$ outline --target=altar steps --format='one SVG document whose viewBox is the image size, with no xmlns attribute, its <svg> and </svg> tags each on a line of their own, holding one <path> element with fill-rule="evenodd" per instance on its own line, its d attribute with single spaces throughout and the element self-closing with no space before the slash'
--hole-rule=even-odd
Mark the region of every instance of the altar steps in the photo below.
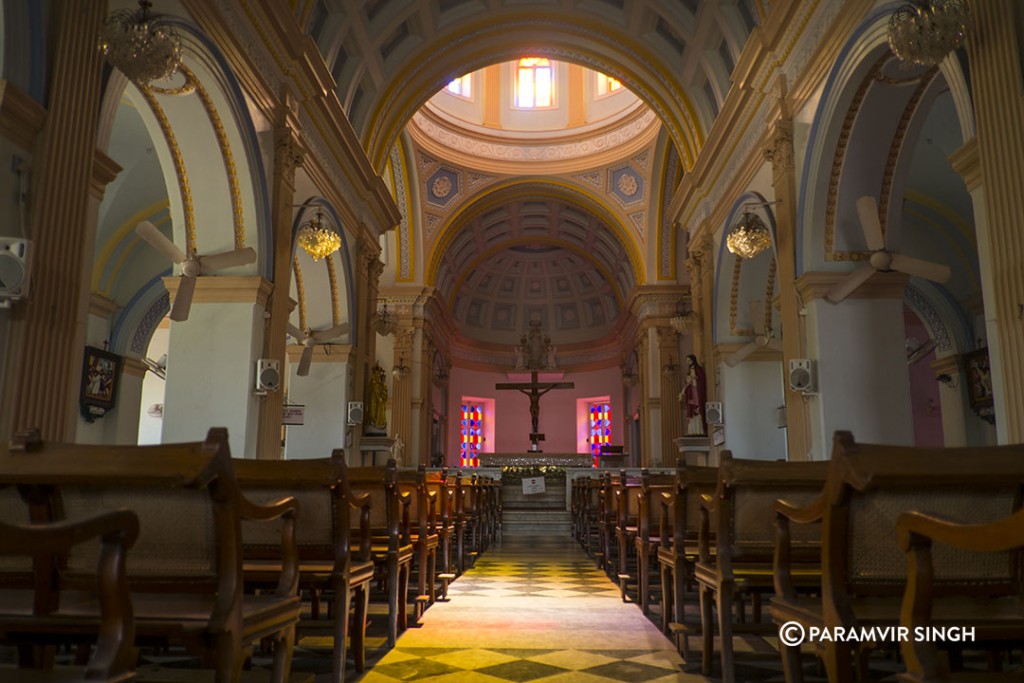
<svg viewBox="0 0 1024 683">
<path fill-rule="evenodd" d="M 538 534 L 571 536 L 571 513 L 563 509 L 524 509 L 503 507 L 502 516 L 502 535 L 517 535 Z"/>
<path fill-rule="evenodd" d="M 502 497 L 502 508 L 507 509 L 555 509 L 566 510 L 566 492 L 564 484 L 547 487 L 545 492 L 534 494 L 523 494 L 521 483 L 517 481 L 515 485 L 503 485 L 501 493 Z"/>
</svg>

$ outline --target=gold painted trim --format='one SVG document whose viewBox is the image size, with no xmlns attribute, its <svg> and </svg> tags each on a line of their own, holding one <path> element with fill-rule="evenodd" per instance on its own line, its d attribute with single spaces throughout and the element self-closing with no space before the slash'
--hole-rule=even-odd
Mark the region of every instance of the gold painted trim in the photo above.
<svg viewBox="0 0 1024 683">
<path fill-rule="evenodd" d="M 45 123 L 48 113 L 46 109 L 25 92 L 9 81 L 0 79 L 0 136 L 13 142 L 20 147 L 31 152 L 33 148 L 37 137 Z"/>
<path fill-rule="evenodd" d="M 416 282 L 416 253 L 415 248 L 416 242 L 414 234 L 416 227 L 414 220 L 414 214 L 417 208 L 412 196 L 412 187 L 408 160 L 403 146 L 399 144 L 397 157 L 399 161 L 400 169 L 392 168 L 393 175 L 401 172 L 404 183 L 395 183 L 396 192 L 400 185 L 405 188 L 405 205 L 407 213 L 405 217 L 407 225 L 407 235 L 409 239 L 408 248 L 408 277 L 401 277 L 401 245 L 397 243 L 401 230 L 395 230 L 396 236 L 396 254 L 399 258 L 397 282 Z"/>
<path fill-rule="evenodd" d="M 848 297 L 855 299 L 903 299 L 909 276 L 895 271 L 889 272 L 877 272 Z M 844 279 L 850 273 L 839 273 L 807 272 L 795 281 L 797 290 L 801 298 L 805 303 L 816 299 L 823 299 L 828 291 L 836 284 Z"/>
<path fill-rule="evenodd" d="M 273 287 L 271 282 L 259 276 L 201 276 L 196 279 L 196 286 L 192 303 L 254 303 L 265 306 Z M 161 278 L 168 292 L 172 305 L 181 279 L 179 276 L 169 276 Z"/>
<path fill-rule="evenodd" d="M 137 223 L 169 207 L 169 200 L 162 200 L 144 208 L 132 215 L 126 220 L 113 232 L 104 245 L 102 250 L 94 262 L 91 289 L 96 290 L 102 289 L 108 294 L 116 275 L 116 267 L 111 270 L 110 277 L 105 287 L 101 287 L 102 276 L 107 263 L 117 247 L 121 245 Z M 170 220 L 168 216 L 156 222 L 157 227 Z M 124 251 L 129 251 L 135 246 L 133 241 Z M 121 263 L 125 259 L 122 254 Z"/>
<path fill-rule="evenodd" d="M 117 303 L 111 299 L 95 291 L 90 294 L 89 307 L 89 314 L 109 320 L 112 314 L 116 312 L 119 307 Z"/>
<path fill-rule="evenodd" d="M 635 286 L 646 284 L 646 272 L 643 259 L 629 227 L 623 223 L 610 205 L 602 198 L 583 186 L 561 179 L 529 177 L 509 179 L 488 187 L 483 194 L 463 203 L 440 227 L 431 247 L 424 280 L 425 286 L 435 286 L 437 274 L 443 255 L 456 235 L 463 226 L 498 205 L 523 198 L 546 199 L 555 199 L 567 202 L 594 213 L 602 220 L 623 245 L 633 270 Z M 571 195 L 570 191 L 592 202 L 594 206 L 587 206 Z"/>
<path fill-rule="evenodd" d="M 348 344 L 318 344 L 314 347 L 312 359 L 312 363 L 344 363 L 348 362 L 352 347 Z M 305 347 L 299 344 L 289 344 L 286 348 L 288 358 L 290 363 L 298 363 Z"/>
<path fill-rule="evenodd" d="M 245 248 L 245 232 L 244 217 L 241 193 L 234 156 L 223 123 L 214 103 L 207 90 L 191 70 L 183 64 L 179 68 L 184 74 L 187 80 L 192 83 L 212 125 L 221 153 L 228 178 L 231 197 L 234 231 L 235 249 Z"/>
<path fill-rule="evenodd" d="M 172 127 L 166 114 L 153 93 L 147 86 L 139 89 L 156 118 L 170 150 L 182 200 L 185 225 L 186 253 L 196 253 L 196 232 L 194 212 L 190 187 L 184 163 L 183 156 Z"/>
<path fill-rule="evenodd" d="M 302 270 L 298 257 L 293 257 L 293 269 L 296 285 L 296 289 L 298 297 L 299 315 L 299 328 L 303 330 L 307 329 L 306 302 L 303 279 Z"/>
<path fill-rule="evenodd" d="M 341 324 L 339 295 L 335 262 L 333 256 L 329 256 L 326 261 L 330 285 L 330 289 L 332 308 L 332 327 Z"/>
</svg>

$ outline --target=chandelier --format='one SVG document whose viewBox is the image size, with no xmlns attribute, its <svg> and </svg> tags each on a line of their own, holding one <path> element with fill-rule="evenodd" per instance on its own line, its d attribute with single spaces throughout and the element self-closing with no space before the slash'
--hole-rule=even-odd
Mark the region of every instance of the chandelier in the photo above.
<svg viewBox="0 0 1024 683">
<path fill-rule="evenodd" d="M 888 40 L 892 52 L 905 64 L 927 66 L 937 65 L 963 42 L 968 18 L 968 8 L 966 0 L 911 0 L 895 10 L 889 20 Z"/>
<path fill-rule="evenodd" d="M 749 259 L 753 258 L 771 246 L 772 240 L 769 230 L 758 216 L 750 212 L 746 212 L 739 223 L 731 230 L 726 239 L 726 243 L 730 252 L 744 258 Z"/>
<path fill-rule="evenodd" d="M 127 78 L 141 88 L 153 81 L 168 79 L 176 73 L 181 61 L 181 42 L 174 28 L 163 16 L 149 14 L 152 3 L 147 0 L 139 0 L 139 9 L 134 12 L 126 9 L 114 11 L 107 16 L 101 32 L 101 49 L 109 64 L 124 73 Z"/>
<path fill-rule="evenodd" d="M 324 225 L 322 213 L 319 209 L 314 218 L 304 223 L 296 233 L 296 239 L 299 246 L 310 255 L 314 261 L 319 261 L 338 251 L 341 245 L 341 238 L 338 233 Z"/>
</svg>

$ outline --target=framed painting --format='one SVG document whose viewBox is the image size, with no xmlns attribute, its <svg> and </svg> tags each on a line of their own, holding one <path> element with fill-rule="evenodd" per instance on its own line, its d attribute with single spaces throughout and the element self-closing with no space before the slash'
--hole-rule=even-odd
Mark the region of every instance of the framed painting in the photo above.
<svg viewBox="0 0 1024 683">
<path fill-rule="evenodd" d="M 965 376 L 967 384 L 970 407 L 976 411 L 992 407 L 993 403 L 992 384 L 987 347 L 963 355 Z"/>
<path fill-rule="evenodd" d="M 113 409 L 116 403 L 118 382 L 121 370 L 122 358 L 114 353 L 87 345 L 84 354 L 80 402 L 82 416 L 88 423 L 104 416 L 109 410 Z"/>
</svg>

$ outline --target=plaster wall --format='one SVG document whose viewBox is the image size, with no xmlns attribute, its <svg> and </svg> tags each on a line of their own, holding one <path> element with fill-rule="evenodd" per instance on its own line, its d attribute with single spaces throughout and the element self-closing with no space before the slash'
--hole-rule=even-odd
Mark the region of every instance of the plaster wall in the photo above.
<svg viewBox="0 0 1024 683">
<path fill-rule="evenodd" d="M 785 459 L 787 455 L 786 430 L 778 428 L 776 420 L 776 409 L 785 403 L 783 366 L 780 361 L 747 361 L 731 368 L 723 365 L 721 369 L 721 393 L 725 422 L 725 442 L 722 447 L 731 450 L 735 458 L 770 460 Z"/>
</svg>

